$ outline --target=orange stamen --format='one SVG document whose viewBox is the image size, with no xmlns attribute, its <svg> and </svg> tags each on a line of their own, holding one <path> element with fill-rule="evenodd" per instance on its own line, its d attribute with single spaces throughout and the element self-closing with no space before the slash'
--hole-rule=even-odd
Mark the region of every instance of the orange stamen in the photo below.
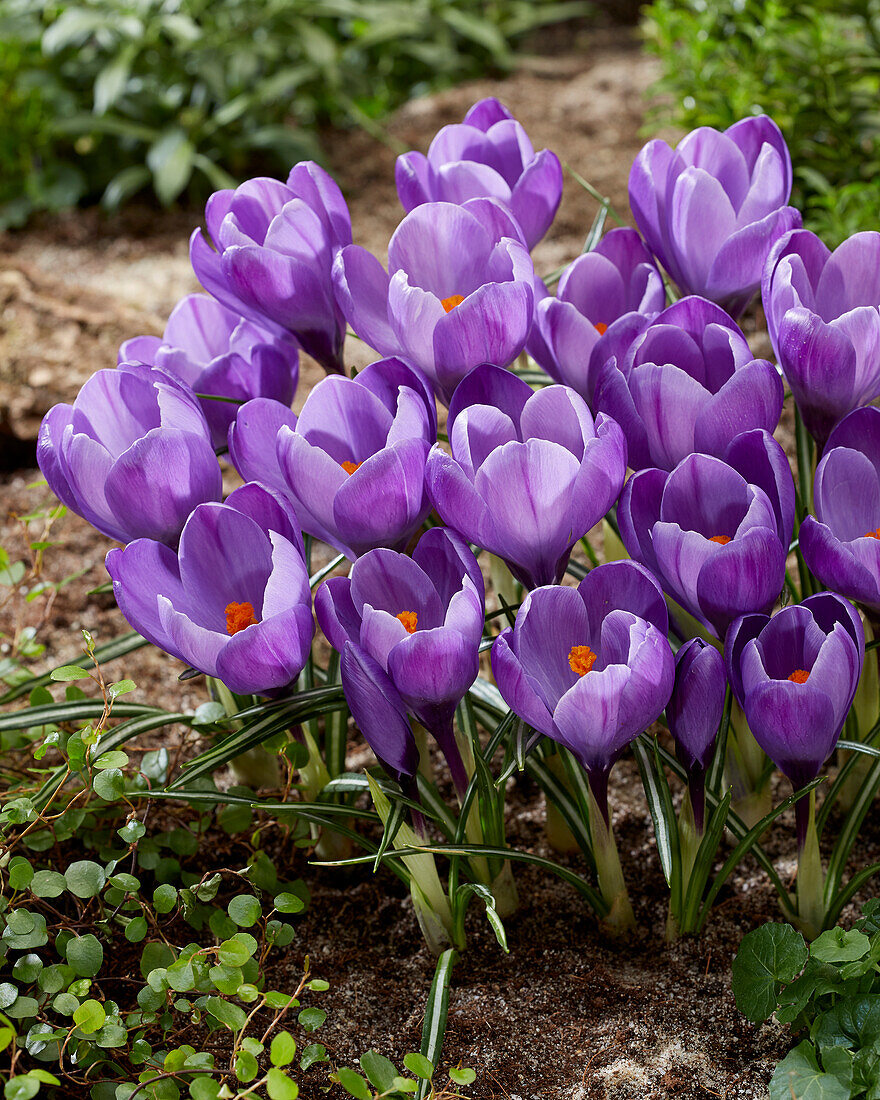
<svg viewBox="0 0 880 1100">
<path fill-rule="evenodd" d="M 417 628 L 417 613 L 410 611 L 404 611 L 395 616 L 402 624 L 407 632 L 411 634 L 415 632 Z"/>
<path fill-rule="evenodd" d="M 607 331 L 608 325 L 602 322 L 594 322 L 594 326 L 598 333 L 602 335 Z"/>
<path fill-rule="evenodd" d="M 808 680 L 810 673 L 808 670 L 801 669 L 797 669 L 787 677 L 789 681 L 799 684 L 803 684 Z"/>
<path fill-rule="evenodd" d="M 876 529 L 871 531 L 866 532 L 864 537 L 874 538 L 875 539 L 880 540 L 880 526 Z"/>
<path fill-rule="evenodd" d="M 723 535 L 718 535 L 710 537 L 709 541 L 717 543 L 721 545 L 725 545 L 731 542 L 731 538 L 727 536 Z"/>
<path fill-rule="evenodd" d="M 363 463 L 357 463 L 347 460 L 340 463 L 341 466 L 350 477 Z"/>
<path fill-rule="evenodd" d="M 225 607 L 226 623 L 226 628 L 229 635 L 233 635 L 251 626 L 256 625 L 258 621 L 255 615 L 253 605 L 249 602 L 236 603 L 232 602 Z"/>
<path fill-rule="evenodd" d="M 589 646 L 585 645 L 576 645 L 571 648 L 568 658 L 571 669 L 580 677 L 585 675 L 590 672 L 597 658 L 597 654 L 593 652 Z"/>
<path fill-rule="evenodd" d="M 461 304 L 464 300 L 464 296 L 456 294 L 442 299 L 441 303 L 447 313 Z"/>
</svg>

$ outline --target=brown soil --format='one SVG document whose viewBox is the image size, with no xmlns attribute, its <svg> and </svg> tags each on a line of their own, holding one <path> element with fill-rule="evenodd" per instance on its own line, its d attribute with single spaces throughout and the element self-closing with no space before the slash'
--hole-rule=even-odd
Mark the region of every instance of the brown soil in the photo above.
<svg viewBox="0 0 880 1100">
<path fill-rule="evenodd" d="M 735 873 L 704 936 L 668 948 L 663 943 L 665 893 L 647 811 L 633 763 L 623 761 L 614 772 L 612 794 L 621 853 L 642 930 L 622 943 L 611 942 L 570 888 L 524 868 L 516 871 L 523 908 L 506 923 L 511 952 L 505 957 L 475 906 L 469 918 L 470 949 L 455 971 L 444 1063 L 471 1065 L 479 1074 L 469 1096 L 513 1100 L 622 1100 L 670 1097 L 745 1100 L 764 1096 L 773 1064 L 786 1051 L 787 1033 L 772 1024 L 755 1030 L 737 1013 L 729 989 L 729 963 L 744 931 L 779 915 L 768 883 L 750 862 Z M 25 534 L 13 515 L 27 514 L 49 498 L 45 489 L 34 489 L 33 442 L 41 416 L 55 401 L 70 400 L 93 370 L 114 365 L 118 343 L 139 332 L 159 332 L 176 299 L 197 287 L 188 262 L 186 241 L 195 217 L 135 208 L 109 220 L 91 211 L 69 214 L 0 240 L 0 485 L 3 491 L 0 542 L 14 558 L 26 555 Z M 328 1023 L 319 1035 L 336 1063 L 352 1065 L 370 1046 L 397 1060 L 419 1045 L 422 1012 L 433 969 L 403 889 L 393 875 L 306 869 L 301 853 L 290 851 L 288 874 L 307 874 L 314 902 L 300 923 L 300 936 L 284 965 L 297 972 L 307 951 L 315 973 L 330 980 Z M 389 126 L 392 141 L 423 148 L 439 125 L 459 119 L 471 101 L 488 94 L 499 94 L 525 124 L 537 147 L 550 146 L 625 212 L 627 169 L 640 144 L 646 90 L 656 74 L 629 30 L 582 32 L 562 53 L 526 59 L 507 81 L 481 81 L 407 105 Z M 30 623 L 47 649 L 42 665 L 51 668 L 76 654 L 78 628 L 86 626 L 103 642 L 127 629 L 110 596 L 86 594 L 107 579 L 102 560 L 109 544 L 75 516 L 68 516 L 53 533 L 60 543 L 48 553 L 46 576 L 53 582 L 84 571 L 49 599 L 0 603 L 0 628 L 7 636 Z M 360 132 L 333 137 L 330 159 L 351 205 L 356 239 L 381 254 L 400 215 L 393 184 L 394 151 Z M 133 699 L 192 709 L 204 700 L 199 682 L 178 684 L 179 664 L 153 650 L 142 650 L 116 667 L 139 684 Z M 578 254 L 598 204 L 568 176 L 560 217 L 534 255 L 539 271 L 552 271 Z M 512 844 L 550 855 L 543 838 L 541 797 L 522 777 L 512 782 L 508 826 Z M 793 871 L 791 823 L 786 822 L 771 836 L 768 849 Z M 880 825 L 862 839 L 859 863 L 879 858 Z M 300 1092 L 306 1098 L 324 1095 L 325 1070 L 313 1069 Z M 299 401 L 320 372 L 304 361 Z M 352 342 L 351 362 L 366 363 L 361 346 Z"/>
</svg>

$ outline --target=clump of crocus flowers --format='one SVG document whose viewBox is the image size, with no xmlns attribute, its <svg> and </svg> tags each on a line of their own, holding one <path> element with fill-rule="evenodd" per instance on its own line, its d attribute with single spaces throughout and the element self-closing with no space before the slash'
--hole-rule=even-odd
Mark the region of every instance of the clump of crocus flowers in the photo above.
<svg viewBox="0 0 880 1100">
<path fill-rule="evenodd" d="M 702 127 L 673 148 L 654 140 L 636 157 L 629 183 L 636 228 L 614 228 L 554 278 L 536 272 L 530 250 L 550 230 L 562 193 L 562 170 L 497 100 L 487 98 L 437 134 L 427 151 L 401 155 L 395 176 L 404 214 L 387 247 L 387 266 L 359 244 L 340 188 L 317 164 L 294 165 L 287 180 L 255 179 L 213 196 L 191 241 L 192 264 L 207 294 L 186 297 L 161 335 L 127 340 L 116 369 L 99 369 L 73 402 L 48 412 L 39 437 L 39 465 L 58 499 L 120 544 L 106 558 L 118 604 L 133 629 L 212 683 L 234 715 L 303 700 L 288 737 L 306 746 L 302 789 L 326 804 L 351 793 L 345 784 L 344 706 L 377 758 L 368 789 L 387 832 L 374 859 L 397 853 L 431 946 L 462 942 L 464 896 L 479 896 L 495 914 L 516 904 L 507 858 L 526 858 L 504 842 L 504 784 L 517 770 L 530 769 L 587 859 L 587 879 L 565 872 L 613 929 L 635 922 L 615 838 L 612 766 L 629 751 L 638 761 L 670 890 L 670 934 L 700 928 L 724 878 L 708 879 L 726 826 L 748 850 L 787 802 L 752 829 L 731 808 L 732 786 L 766 781 L 775 765 L 792 783 L 801 867 L 796 895 L 781 894 L 786 912 L 815 934 L 838 908 L 819 861 L 814 789 L 842 734 L 866 663 L 863 616 L 880 610 L 880 412 L 869 404 L 880 394 L 880 234 L 860 233 L 831 253 L 788 204 L 793 169 L 782 133 L 769 117 L 746 118 L 722 134 Z M 737 321 L 760 290 L 778 366 L 755 354 Z M 796 403 L 798 486 L 776 434 L 788 398 Z M 302 350 L 328 372 L 292 412 Z M 346 369 L 347 329 L 376 352 L 359 374 Z M 448 888 L 435 868 L 440 834 L 451 844 Z M 588 535 L 602 524 L 606 562 Z M 244 483 L 223 499 L 223 473 Z M 323 689 L 326 711 L 305 706 Z"/>
</svg>

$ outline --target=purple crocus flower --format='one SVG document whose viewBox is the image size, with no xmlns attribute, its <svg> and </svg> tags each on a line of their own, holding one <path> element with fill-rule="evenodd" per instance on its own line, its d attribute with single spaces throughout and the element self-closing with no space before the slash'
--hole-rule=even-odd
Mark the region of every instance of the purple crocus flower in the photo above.
<svg viewBox="0 0 880 1100">
<path fill-rule="evenodd" d="M 425 203 L 443 201 L 459 204 L 474 198 L 494 198 L 510 209 L 522 230 L 529 250 L 546 234 L 560 204 L 563 184 L 561 164 L 555 154 L 545 149 L 536 154 L 524 128 L 496 98 L 486 98 L 471 106 L 462 123 L 443 127 L 432 140 L 427 156 L 415 151 L 398 156 L 395 175 L 399 198 L 407 213 Z"/>
<path fill-rule="evenodd" d="M 843 419 L 832 432 L 816 472 L 814 487 L 815 518 L 807 516 L 800 527 L 799 541 L 807 566 L 823 584 L 880 612 L 880 409 L 870 406 L 855 410 Z"/>
<path fill-rule="evenodd" d="M 725 657 L 730 684 L 758 744 L 798 789 L 815 777 L 835 747 L 858 685 L 864 658 L 864 633 L 858 614 L 849 602 L 828 591 L 807 598 L 799 605 L 788 605 L 771 618 L 765 615 L 747 615 L 733 623 L 726 640 Z M 808 800 L 797 803 L 800 841 L 804 838 L 808 820 Z"/>
<path fill-rule="evenodd" d="M 564 271 L 559 281 L 556 297 L 545 296 L 536 303 L 534 325 L 527 348 L 534 359 L 557 381 L 572 386 L 591 404 L 595 385 L 595 371 L 612 355 L 621 356 L 654 316 L 664 308 L 666 296 L 662 278 L 650 254 L 636 231 L 629 228 L 618 228 L 607 233 L 593 251 L 581 255 Z"/>
<path fill-rule="evenodd" d="M 676 755 L 686 770 L 696 829 L 702 834 L 705 809 L 705 775 L 711 761 L 723 712 L 727 682 L 724 663 L 718 649 L 695 637 L 680 647 L 675 658 L 675 680 L 671 696 L 666 708 L 667 721 L 676 746 Z"/>
<path fill-rule="evenodd" d="M 617 423 L 601 415 L 595 422 L 582 398 L 566 386 L 551 386 L 535 392 L 514 374 L 496 367 L 482 366 L 473 371 L 459 386 L 449 410 L 448 426 L 451 457 L 437 445 L 431 451 L 426 472 L 428 492 L 441 518 L 469 541 L 503 558 L 514 575 L 528 588 L 561 580 L 573 546 L 613 505 L 622 487 L 626 469 L 626 444 Z"/>
<path fill-rule="evenodd" d="M 298 419 L 282 408 L 252 401 L 243 406 L 230 433 L 230 457 L 242 476 L 258 476 L 291 495 L 303 530 L 353 558 L 379 545 L 402 549 L 427 516 L 430 506 L 424 487 L 425 462 L 436 433 L 436 411 L 424 383 L 399 360 L 391 359 L 374 363 L 352 379 L 333 376 L 320 381 L 309 394 Z"/>
<path fill-rule="evenodd" d="M 669 470 L 690 453 L 697 452 L 721 456 L 733 437 L 756 427 L 772 432 L 778 423 L 785 391 L 776 369 L 766 360 L 754 358 L 739 327 L 722 309 L 703 298 L 683 298 L 655 317 L 622 353 L 596 365 L 593 408 L 615 417 L 626 435 L 630 466 L 636 470 L 651 466 Z"/>
<path fill-rule="evenodd" d="M 276 336 L 204 294 L 191 294 L 182 299 L 172 311 L 162 337 L 142 336 L 127 340 L 119 350 L 119 362 L 137 362 L 160 367 L 184 381 L 196 392 L 230 398 L 229 402 L 201 398 L 201 406 L 210 427 L 215 448 L 226 445 L 228 429 L 238 411 L 235 401 L 243 403 L 253 398 L 266 397 L 290 407 L 296 390 L 299 370 L 299 348 L 293 338 Z"/>
<path fill-rule="evenodd" d="M 576 588 L 554 585 L 538 588 L 528 594 L 517 614 L 514 626 L 500 633 L 492 648 L 492 668 L 499 690 L 511 709 L 531 727 L 570 749 L 586 770 L 598 804 L 607 819 L 607 777 L 612 766 L 628 744 L 660 715 L 673 689 L 674 659 L 667 637 L 668 615 L 660 588 L 647 570 L 627 559 L 594 568 Z"/>
<path fill-rule="evenodd" d="M 37 456 L 40 469 L 58 499 L 108 537 L 124 542 L 145 537 L 175 546 L 187 516 L 198 503 L 221 499 L 222 485 L 221 473 L 210 438 L 210 432 L 197 398 L 187 385 L 162 370 L 138 364 L 124 364 L 116 369 L 97 370 L 84 384 L 72 405 L 56 404 L 43 419 L 38 438 Z"/>
<path fill-rule="evenodd" d="M 256 484 L 248 484 L 231 493 L 225 503 L 206 503 L 196 507 L 183 528 L 178 553 L 151 539 L 138 539 L 123 549 L 111 549 L 106 560 L 118 605 L 131 626 L 153 644 L 204 673 L 219 678 L 232 692 L 266 694 L 284 687 L 295 680 L 308 658 L 314 631 L 308 575 L 296 516 L 282 497 Z"/>
<path fill-rule="evenodd" d="M 413 774 L 418 761 L 393 714 L 407 711 L 435 736 L 448 762 L 459 797 L 463 796 L 469 781 L 454 737 L 452 723 L 455 709 L 478 676 L 479 647 L 484 625 L 484 583 L 477 561 L 463 540 L 450 531 L 434 527 L 421 536 L 411 558 L 387 549 L 374 549 L 355 562 L 348 578 L 331 578 L 317 590 L 315 606 L 319 624 L 333 647 L 343 654 L 343 686 L 355 720 L 379 758 L 390 763 L 395 774 Z"/>
<path fill-rule="evenodd" d="M 532 323 L 534 302 L 534 267 L 510 215 L 498 203 L 477 199 L 459 205 L 443 202 L 420 205 L 407 215 L 395 231 L 388 246 L 388 272 L 368 250 L 352 245 L 340 251 L 333 270 L 338 300 L 347 319 L 357 335 L 384 356 L 401 356 L 426 375 L 441 401 L 448 404 L 457 385 L 468 372 L 483 362 L 507 367 L 523 349 Z"/>
<path fill-rule="evenodd" d="M 338 186 L 324 170 L 312 162 L 302 162 L 293 167 L 285 183 L 268 177 L 248 180 L 236 189 L 214 192 L 206 206 L 207 228 L 214 250 L 199 229 L 190 238 L 191 263 L 203 287 L 225 305 L 264 326 L 268 322 L 295 336 L 303 348 L 329 372 L 341 373 L 345 322 L 335 302 L 330 275 L 334 258 L 341 248 L 352 243 L 350 215 Z"/>
<path fill-rule="evenodd" d="M 788 381 L 807 429 L 823 445 L 834 425 L 850 411 L 880 397 L 880 232 L 860 232 L 847 239 L 833 253 L 811 232 L 799 229 L 779 241 L 767 261 L 762 288 L 763 303 L 774 351 Z"/>
<path fill-rule="evenodd" d="M 763 267 L 771 247 L 785 232 L 801 226 L 800 213 L 786 204 L 793 184 L 790 155 L 778 126 L 767 115 L 742 119 L 721 133 L 705 126 L 692 131 L 673 149 L 659 138 L 648 143 L 636 157 L 628 179 L 630 204 L 638 226 L 648 245 L 684 293 L 701 295 L 725 307 L 735 318 L 743 311 L 760 285 Z"/>
<path fill-rule="evenodd" d="M 629 554 L 654 572 L 666 592 L 721 639 L 730 623 L 744 613 L 769 610 L 782 588 L 788 544 L 779 539 L 779 519 L 767 494 L 722 460 L 696 453 L 687 457 L 670 473 L 657 469 L 642 470 L 631 478 L 622 492 L 617 514 L 621 537 Z"/>
</svg>

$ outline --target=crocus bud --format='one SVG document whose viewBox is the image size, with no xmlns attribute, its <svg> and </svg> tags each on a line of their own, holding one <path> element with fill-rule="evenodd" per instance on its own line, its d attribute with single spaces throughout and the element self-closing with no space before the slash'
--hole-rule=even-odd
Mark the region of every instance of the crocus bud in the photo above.
<svg viewBox="0 0 880 1100">
<path fill-rule="evenodd" d="M 38 437 L 37 459 L 50 488 L 62 502 L 104 534 L 125 543 L 144 537 L 175 546 L 189 513 L 201 502 L 220 500 L 223 483 L 207 423 L 192 389 L 164 371 L 139 364 L 123 364 L 117 369 L 98 370 L 83 386 L 73 404 L 57 404 L 44 417 Z"/>
<path fill-rule="evenodd" d="M 529 250 L 543 237 L 550 225 L 561 201 L 563 182 L 561 165 L 555 154 L 546 149 L 536 153 L 523 127 L 496 98 L 486 98 L 472 105 L 462 123 L 444 126 L 432 140 L 427 156 L 415 151 L 398 156 L 395 173 L 398 196 L 407 213 L 425 203 L 441 201 L 458 203 L 477 198 L 492 198 L 503 204 L 515 216 Z"/>
<path fill-rule="evenodd" d="M 231 493 L 225 503 L 199 504 L 184 525 L 178 553 L 151 539 L 138 539 L 123 549 L 111 549 L 106 560 L 118 605 L 132 627 L 159 648 L 200 671 L 218 678 L 234 693 L 270 694 L 292 683 L 306 664 L 314 632 L 309 581 L 297 519 L 285 499 L 256 484 L 248 484 Z"/>
<path fill-rule="evenodd" d="M 743 311 L 760 285 L 763 267 L 771 247 L 784 233 L 801 225 L 801 215 L 787 204 L 793 182 L 790 154 L 777 124 L 766 116 L 755 116 L 738 121 L 722 133 L 706 126 L 692 131 L 673 149 L 659 138 L 648 143 L 637 156 L 629 176 L 630 204 L 638 226 L 648 244 L 684 294 L 698 294 L 719 304 L 735 317 Z"/>
<path fill-rule="evenodd" d="M 812 232 L 800 229 L 780 239 L 768 259 L 762 285 L 763 305 L 773 346 L 808 431 L 823 445 L 835 424 L 851 411 L 874 400 L 880 392 L 880 232 L 860 232 L 847 239 L 832 253 Z"/>
<path fill-rule="evenodd" d="M 451 457 L 438 445 L 431 450 L 427 466 L 427 490 L 441 518 L 469 541 L 504 559 L 514 575 L 528 588 L 561 580 L 573 546 L 608 511 L 620 492 L 626 471 L 626 444 L 616 422 L 601 415 L 595 422 L 582 398 L 566 386 L 552 386 L 536 391 L 507 370 L 482 365 L 461 383 L 451 404 L 448 423 Z"/>
<path fill-rule="evenodd" d="M 722 657 L 717 648 L 696 637 L 678 649 L 675 662 L 675 680 L 671 697 L 666 708 L 668 725 L 675 742 L 677 757 L 687 771 L 695 823 L 698 833 L 703 829 L 705 802 L 705 775 L 711 760 L 723 711 L 727 680 Z"/>
</svg>

